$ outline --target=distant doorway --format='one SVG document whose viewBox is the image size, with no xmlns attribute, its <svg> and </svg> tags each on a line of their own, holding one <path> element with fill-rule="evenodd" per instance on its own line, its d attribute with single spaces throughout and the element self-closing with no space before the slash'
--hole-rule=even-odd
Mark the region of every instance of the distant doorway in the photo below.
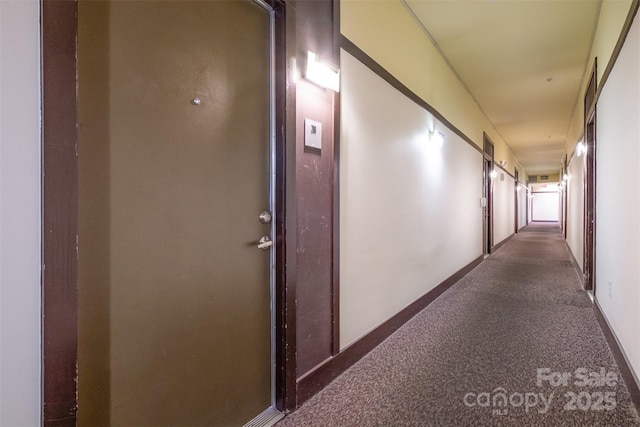
<svg viewBox="0 0 640 427">
<path fill-rule="evenodd" d="M 583 269 L 585 289 L 591 291 L 595 294 L 595 222 L 596 218 L 595 205 L 596 171 L 596 95 L 596 79 L 597 61 L 593 67 L 591 78 L 585 96 L 585 142 L 587 151 L 585 157 L 584 192 L 584 265 Z"/>
<path fill-rule="evenodd" d="M 493 168 L 494 146 L 486 134 L 484 134 L 483 147 L 483 187 L 482 204 L 483 226 L 483 255 L 489 255 L 493 246 L 493 186 Z"/>
</svg>

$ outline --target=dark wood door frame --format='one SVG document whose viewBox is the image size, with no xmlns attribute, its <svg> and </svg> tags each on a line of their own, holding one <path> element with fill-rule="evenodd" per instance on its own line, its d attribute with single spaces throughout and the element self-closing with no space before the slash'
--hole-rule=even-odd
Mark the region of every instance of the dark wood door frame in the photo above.
<svg viewBox="0 0 640 427">
<path fill-rule="evenodd" d="M 568 211 L 567 213 L 568 205 L 568 181 L 563 181 L 564 175 L 568 175 L 568 165 L 567 156 L 565 152 L 562 159 L 562 170 L 560 178 L 562 193 L 562 200 L 561 200 L 563 212 L 562 223 L 562 229 L 563 237 L 566 241 L 567 235 L 567 231 Z"/>
<path fill-rule="evenodd" d="M 516 167 L 514 174 L 514 188 L 515 214 L 514 233 L 518 234 L 519 211 L 518 213 L 519 201 L 519 190 L 518 192 L 519 184 L 519 172 Z"/>
<path fill-rule="evenodd" d="M 76 0 L 41 0 L 42 49 L 41 53 L 42 79 L 42 257 L 42 425 L 75 426 L 77 419 L 77 374 L 76 370 L 78 341 L 77 250 L 78 219 L 77 92 L 76 84 L 77 62 L 78 6 Z M 285 177 L 295 175 L 295 85 L 287 83 L 289 76 L 286 58 L 295 56 L 295 14 L 286 12 L 285 2 L 281 0 L 265 0 L 274 8 L 275 22 L 275 104 L 276 138 L 275 161 L 276 174 L 275 193 L 276 215 L 275 221 L 276 261 L 275 287 L 276 337 L 275 406 L 282 411 L 293 410 L 296 405 L 295 331 L 296 236 L 295 229 L 288 233 L 286 223 L 295 224 L 295 183 Z"/>
<path fill-rule="evenodd" d="M 529 192 L 529 182 L 527 179 L 527 184 L 526 188 L 527 192 L 527 198 L 526 196 L 524 200 L 525 206 L 525 214 L 524 224 L 525 228 L 529 223 L 529 196 L 531 195 Z"/>
<path fill-rule="evenodd" d="M 483 133 L 483 162 L 484 180 L 483 184 L 486 190 L 482 197 L 486 197 L 487 220 L 483 219 L 483 227 L 485 227 L 483 247 L 483 254 L 490 254 L 493 247 L 493 179 L 490 175 L 494 168 L 494 145 L 493 143 L 486 133 Z"/>
<path fill-rule="evenodd" d="M 585 289 L 592 291 L 595 295 L 595 257 L 596 195 L 596 121 L 597 67 L 597 58 L 595 58 L 590 80 L 585 94 L 584 105 L 584 112 L 585 142 L 587 150 L 584 160 L 584 256 L 584 266 L 583 270 Z"/>
</svg>

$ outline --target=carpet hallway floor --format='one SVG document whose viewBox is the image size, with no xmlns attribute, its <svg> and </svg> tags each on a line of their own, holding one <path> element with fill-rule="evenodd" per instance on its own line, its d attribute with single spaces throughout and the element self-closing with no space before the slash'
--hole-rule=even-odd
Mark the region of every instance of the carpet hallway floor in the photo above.
<svg viewBox="0 0 640 427">
<path fill-rule="evenodd" d="M 598 323 L 590 298 L 583 288 L 557 225 L 533 224 L 523 230 L 323 390 L 277 424 L 279 427 L 336 426 L 639 426 L 640 420 L 610 349 Z"/>
</svg>

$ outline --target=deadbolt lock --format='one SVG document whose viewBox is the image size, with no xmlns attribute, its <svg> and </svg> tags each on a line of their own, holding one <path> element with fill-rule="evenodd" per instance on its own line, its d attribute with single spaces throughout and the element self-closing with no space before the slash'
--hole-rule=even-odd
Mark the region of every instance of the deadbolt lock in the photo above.
<svg viewBox="0 0 640 427">
<path fill-rule="evenodd" d="M 271 214 L 267 211 L 262 211 L 264 212 L 260 213 L 259 218 L 260 222 L 264 224 L 268 224 L 271 222 L 272 218 Z"/>
</svg>

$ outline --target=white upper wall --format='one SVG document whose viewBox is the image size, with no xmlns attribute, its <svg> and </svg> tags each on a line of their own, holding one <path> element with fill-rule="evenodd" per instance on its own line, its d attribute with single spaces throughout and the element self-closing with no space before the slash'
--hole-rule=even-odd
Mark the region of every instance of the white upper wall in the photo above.
<svg viewBox="0 0 640 427">
<path fill-rule="evenodd" d="M 528 203 L 527 198 L 528 196 L 527 187 L 523 185 L 518 185 L 519 189 L 517 193 L 518 203 L 518 231 L 522 228 L 527 225 L 527 209 Z"/>
<path fill-rule="evenodd" d="M 570 177 L 567 183 L 567 235 L 566 239 L 570 249 L 580 268 L 583 269 L 584 243 L 584 157 L 575 155 L 571 160 L 568 169 L 568 173 Z"/>
<path fill-rule="evenodd" d="M 384 322 L 482 254 L 482 211 L 480 204 L 482 185 L 482 156 L 477 150 L 434 119 L 432 115 L 406 97 L 349 54 L 342 51 L 341 61 L 340 218 L 340 343 L 342 349 Z M 434 128 L 444 133 L 447 139 L 441 149 L 429 143 L 429 131 Z"/>
<path fill-rule="evenodd" d="M 637 14 L 633 25 L 616 63 L 603 89 L 597 105 L 596 144 L 597 179 L 596 194 L 596 260 L 595 275 L 597 300 L 629 359 L 637 378 L 640 377 L 640 341 L 639 336 L 640 314 L 640 204 L 640 125 L 640 114 L 640 19 Z"/>
<path fill-rule="evenodd" d="M 515 233 L 515 186 L 513 178 L 500 169 L 496 169 L 497 175 L 493 182 L 493 223 L 494 227 L 493 238 L 493 243 L 497 244 Z"/>
<path fill-rule="evenodd" d="M 0 4 L 0 426 L 40 426 L 40 230 L 40 57 L 39 2 L 35 0 L 10 1 L 2 0 Z"/>
<path fill-rule="evenodd" d="M 458 79 L 421 27 L 415 20 L 401 0 L 370 1 L 354 0 L 341 0 L 339 4 L 340 10 L 340 32 L 416 94 L 424 100 L 461 131 L 479 147 L 483 145 L 483 133 L 486 132 L 494 144 L 495 161 L 505 160 L 511 172 L 517 166 L 522 181 L 526 181 L 526 173 L 500 135 L 463 84 Z"/>
<path fill-rule="evenodd" d="M 584 96 L 591 74 L 595 58 L 598 59 L 596 81 L 599 88 L 606 68 L 609 63 L 626 19 L 632 6 L 633 0 L 603 0 L 601 6 L 597 24 L 596 31 L 582 84 L 582 90 L 576 101 L 571 124 L 568 131 L 566 148 L 567 158 L 569 158 L 576 144 L 582 137 L 584 129 Z"/>
</svg>

